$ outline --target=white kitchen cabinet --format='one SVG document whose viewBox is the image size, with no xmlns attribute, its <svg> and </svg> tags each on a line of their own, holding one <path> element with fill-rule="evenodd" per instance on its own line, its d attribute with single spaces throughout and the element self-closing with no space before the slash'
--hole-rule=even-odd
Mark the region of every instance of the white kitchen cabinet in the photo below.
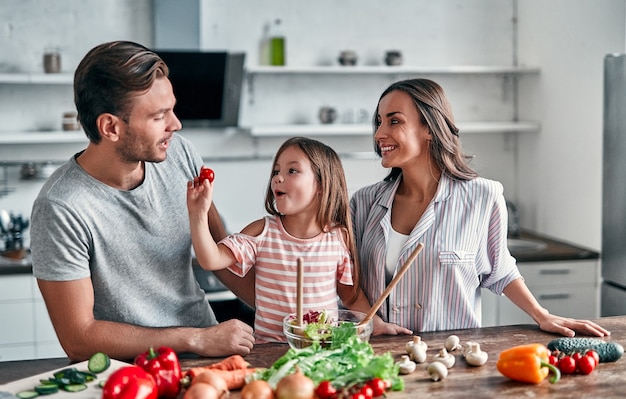
<svg viewBox="0 0 626 399">
<path fill-rule="evenodd" d="M 600 266 L 597 259 L 583 260 L 552 261 L 544 262 L 519 262 L 518 266 L 527 286 L 542 306 L 549 310 L 553 314 L 566 317 L 582 319 L 592 319 L 600 316 Z M 483 290 L 482 297 L 483 326 L 535 323 L 530 317 L 515 305 L 506 296 L 498 297 L 486 290 Z"/>
<path fill-rule="evenodd" d="M 0 361 L 5 361 L 65 356 L 50 322 L 49 317 L 35 280 L 31 274 L 0 275 L 0 322 Z"/>
</svg>

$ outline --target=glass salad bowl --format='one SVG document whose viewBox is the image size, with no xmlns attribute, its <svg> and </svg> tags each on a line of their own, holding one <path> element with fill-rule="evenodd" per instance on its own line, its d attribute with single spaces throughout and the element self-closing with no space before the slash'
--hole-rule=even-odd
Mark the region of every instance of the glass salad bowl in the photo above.
<svg viewBox="0 0 626 399">
<path fill-rule="evenodd" d="M 317 341 L 323 348 L 338 347 L 350 337 L 356 335 L 364 342 L 368 342 L 373 330 L 373 321 L 371 320 L 363 325 L 357 324 L 366 317 L 364 313 L 356 311 L 339 309 L 341 310 L 320 310 L 322 311 L 310 310 L 303 315 L 303 326 L 298 326 L 297 317 L 295 313 L 286 316 L 283 320 L 283 331 L 291 348 L 300 349 L 310 346 Z"/>
</svg>

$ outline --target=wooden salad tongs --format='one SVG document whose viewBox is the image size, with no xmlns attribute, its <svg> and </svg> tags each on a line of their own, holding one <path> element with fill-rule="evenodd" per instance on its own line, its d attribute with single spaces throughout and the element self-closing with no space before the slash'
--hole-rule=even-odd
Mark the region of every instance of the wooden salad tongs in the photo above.
<svg viewBox="0 0 626 399">
<path fill-rule="evenodd" d="M 391 292 L 391 290 L 395 287 L 414 261 L 423 248 L 423 243 L 418 243 L 418 244 L 411 254 L 404 263 L 401 268 L 386 288 L 381 296 L 371 308 L 364 318 L 357 324 L 360 326 L 368 323 L 374 316 Z"/>
</svg>

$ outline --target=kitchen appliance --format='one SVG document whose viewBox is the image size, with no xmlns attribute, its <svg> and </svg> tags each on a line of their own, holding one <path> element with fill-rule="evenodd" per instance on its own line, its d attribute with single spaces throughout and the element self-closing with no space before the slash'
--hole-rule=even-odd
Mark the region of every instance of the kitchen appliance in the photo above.
<svg viewBox="0 0 626 399">
<path fill-rule="evenodd" d="M 169 69 L 169 76 L 177 101 L 174 111 L 185 127 L 234 127 L 238 126 L 241 95 L 244 73 L 245 53 L 238 53 L 202 51 L 156 50 L 157 54 L 165 61 Z"/>
<path fill-rule="evenodd" d="M 601 289 L 601 316 L 626 315 L 626 187 L 624 183 L 626 179 L 626 54 L 607 54 L 604 60 L 604 103 L 603 154 L 602 239 L 602 275 L 603 281 Z"/>
</svg>

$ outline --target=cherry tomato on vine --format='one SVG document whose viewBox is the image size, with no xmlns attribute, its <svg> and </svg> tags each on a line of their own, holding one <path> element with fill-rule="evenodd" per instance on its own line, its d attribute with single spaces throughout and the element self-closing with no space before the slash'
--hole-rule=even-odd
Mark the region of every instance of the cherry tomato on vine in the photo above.
<svg viewBox="0 0 626 399">
<path fill-rule="evenodd" d="M 379 378 L 374 378 L 368 382 L 367 385 L 369 385 L 372 389 L 373 393 L 373 397 L 376 397 L 381 396 L 385 393 L 387 388 L 388 388 L 386 382 L 383 380 Z"/>
<path fill-rule="evenodd" d="M 590 356 L 594 359 L 596 367 L 599 363 L 600 361 L 599 357 L 599 354 L 594 350 L 588 350 L 585 354 L 585 356 Z"/>
<path fill-rule="evenodd" d="M 209 180 L 209 182 L 213 182 L 214 178 L 214 172 L 212 169 L 202 166 L 200 172 L 199 176 L 201 184 L 204 180 Z"/>
<path fill-rule="evenodd" d="M 589 374 L 594 370 L 596 365 L 595 363 L 595 359 L 591 356 L 586 355 L 582 357 L 577 361 L 577 368 L 580 373 L 585 375 Z"/>
<path fill-rule="evenodd" d="M 315 393 L 319 399 L 332 399 L 337 392 L 336 388 L 334 387 L 330 381 L 326 380 L 320 382 L 315 390 Z"/>
<path fill-rule="evenodd" d="M 361 392 L 357 392 L 351 396 L 351 399 L 367 399 L 365 395 Z"/>
<path fill-rule="evenodd" d="M 558 367 L 562 374 L 573 374 L 576 370 L 576 361 L 570 356 L 564 356 L 559 360 Z"/>
<path fill-rule="evenodd" d="M 363 394 L 365 398 L 366 399 L 373 399 L 374 395 L 373 389 L 368 385 L 366 384 L 360 389 L 359 393 Z"/>
<path fill-rule="evenodd" d="M 559 366 L 558 365 L 559 360 L 557 356 L 553 355 L 549 355 L 548 359 L 550 364 L 555 366 Z"/>
</svg>

